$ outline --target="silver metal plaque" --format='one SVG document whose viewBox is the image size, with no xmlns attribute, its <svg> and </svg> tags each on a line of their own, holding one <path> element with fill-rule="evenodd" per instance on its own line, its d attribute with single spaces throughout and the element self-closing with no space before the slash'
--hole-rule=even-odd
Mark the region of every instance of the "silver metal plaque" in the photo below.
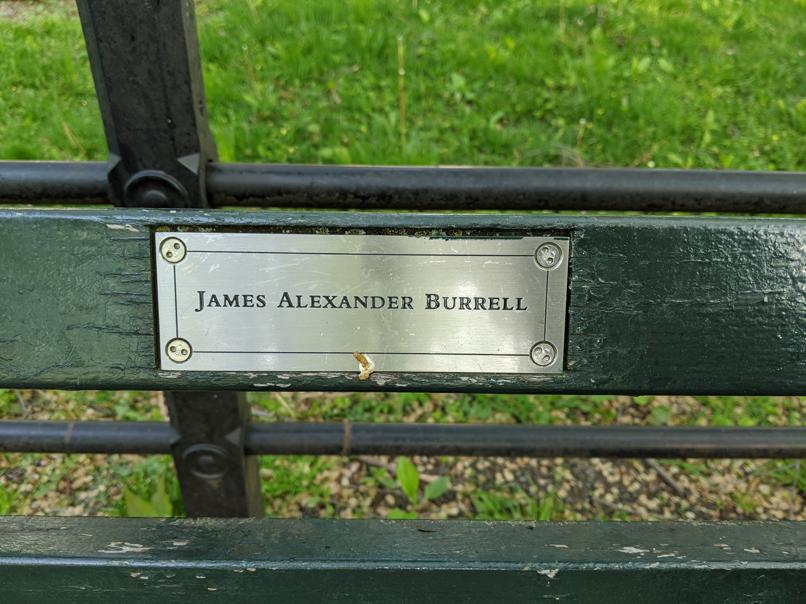
<svg viewBox="0 0 806 604">
<path fill-rule="evenodd" d="M 155 233 L 157 301 L 161 369 L 177 371 L 249 371 L 358 372 L 366 378 L 371 372 L 560 373 L 563 369 L 569 241 L 565 237 L 433 238 L 415 236 L 182 232 Z"/>
</svg>

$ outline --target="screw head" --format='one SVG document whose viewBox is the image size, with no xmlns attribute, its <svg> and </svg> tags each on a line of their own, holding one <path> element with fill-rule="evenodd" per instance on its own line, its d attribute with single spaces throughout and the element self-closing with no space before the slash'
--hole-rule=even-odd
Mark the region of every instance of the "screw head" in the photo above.
<svg viewBox="0 0 806 604">
<path fill-rule="evenodd" d="M 552 242 L 547 242 L 540 245 L 535 252 L 535 261 L 540 267 L 546 270 L 552 270 L 556 268 L 561 264 L 562 258 L 562 250 L 558 245 Z"/>
<path fill-rule="evenodd" d="M 160 256 L 166 261 L 174 264 L 180 262 L 185 258 L 187 251 L 186 247 L 183 241 L 175 237 L 170 237 L 163 240 L 160 244 Z"/>
<path fill-rule="evenodd" d="M 187 361 L 192 355 L 192 348 L 190 344 L 187 340 L 180 338 L 175 338 L 166 343 L 166 354 L 170 360 L 176 363 L 182 363 Z"/>
<path fill-rule="evenodd" d="M 546 367 L 552 365 L 555 361 L 557 357 L 557 352 L 555 347 L 549 342 L 544 341 L 535 344 L 530 351 L 530 358 L 537 366 Z"/>
</svg>

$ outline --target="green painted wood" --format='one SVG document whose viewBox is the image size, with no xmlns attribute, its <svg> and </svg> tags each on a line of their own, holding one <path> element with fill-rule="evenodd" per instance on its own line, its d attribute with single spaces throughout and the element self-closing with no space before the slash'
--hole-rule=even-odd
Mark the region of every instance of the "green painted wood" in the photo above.
<svg viewBox="0 0 806 604">
<path fill-rule="evenodd" d="M 806 219 L 595 217 L 502 214 L 450 215 L 371 213 L 313 213 L 141 210 L 100 211 L 40 210 L 0 210 L 0 387 L 134 389 L 170 389 L 385 390 L 719 394 L 806 394 Z M 532 233 L 568 234 L 571 238 L 568 338 L 565 374 L 553 376 L 496 376 L 427 374 L 375 374 L 364 383 L 351 373 L 169 373 L 156 368 L 151 267 L 151 231 L 168 225 L 173 228 L 327 232 L 403 233 L 490 236 Z"/>
<path fill-rule="evenodd" d="M 4 602 L 74 601 L 107 602 L 118 596 L 130 601 L 186 602 L 190 601 L 355 602 L 686 602 L 797 602 L 806 596 L 806 523 L 524 523 L 448 521 L 365 521 L 212 519 L 178 520 L 82 518 L 0 517 L 0 584 Z"/>
</svg>

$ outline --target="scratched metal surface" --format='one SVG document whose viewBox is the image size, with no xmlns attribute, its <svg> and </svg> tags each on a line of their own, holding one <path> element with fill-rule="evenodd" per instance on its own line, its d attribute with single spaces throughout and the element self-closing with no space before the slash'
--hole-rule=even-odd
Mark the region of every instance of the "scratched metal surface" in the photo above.
<svg viewBox="0 0 806 604">
<path fill-rule="evenodd" d="M 164 603 L 216 600 L 251 602 L 270 600 L 282 602 L 532 602 L 555 601 L 592 602 L 802 602 L 806 562 L 806 523 L 781 522 L 763 523 L 533 523 L 445 521 L 370 521 L 201 519 L 197 520 L 156 519 L 9 517 L 0 519 L 0 581 L 5 602 L 73 601 L 108 602 L 115 597 L 133 601 L 157 601 Z"/>
<path fill-rule="evenodd" d="M 561 373 L 565 334 L 568 239 L 537 237 L 475 239 L 392 235 L 347 235 L 159 232 L 155 234 L 157 299 L 161 368 L 179 371 L 355 371 L 358 365 L 353 353 L 359 351 L 378 372 L 520 373 Z M 536 259 L 540 250 L 556 252 L 556 256 Z M 177 356 L 177 341 L 189 352 Z"/>
<path fill-rule="evenodd" d="M 782 219 L 512 215 L 462 215 L 121 210 L 3 210 L 0 221 L 0 387 L 32 387 L 167 389 L 393 390 L 519 392 L 806 394 L 806 219 Z M 214 230 L 452 236 L 569 236 L 570 260 L 565 368 L 562 374 L 467 374 L 379 372 L 360 382 L 356 372 L 180 372 L 158 369 L 152 273 L 153 231 Z"/>
</svg>

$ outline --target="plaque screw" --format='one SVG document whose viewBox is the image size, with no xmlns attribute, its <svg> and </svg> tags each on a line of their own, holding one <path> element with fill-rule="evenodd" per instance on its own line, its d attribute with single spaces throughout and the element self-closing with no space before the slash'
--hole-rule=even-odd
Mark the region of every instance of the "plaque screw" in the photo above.
<svg viewBox="0 0 806 604">
<path fill-rule="evenodd" d="M 562 250 L 558 245 L 552 242 L 548 242 L 540 245 L 535 252 L 535 261 L 540 267 L 546 270 L 552 270 L 556 268 L 560 265 L 562 258 Z"/>
<path fill-rule="evenodd" d="M 180 338 L 174 338 L 167 343 L 166 348 L 166 353 L 169 359 L 176 363 L 182 363 L 188 360 L 192 354 L 192 348 L 190 344 L 187 340 Z"/>
<path fill-rule="evenodd" d="M 163 240 L 160 245 L 160 253 L 164 260 L 170 263 L 177 263 L 185 258 L 187 251 L 186 247 L 183 241 L 175 237 L 170 237 Z"/>
<path fill-rule="evenodd" d="M 536 344 L 531 348 L 530 355 L 532 361 L 538 366 L 545 367 L 552 365 L 556 361 L 557 353 L 556 348 L 549 342 L 544 341 Z"/>
</svg>

